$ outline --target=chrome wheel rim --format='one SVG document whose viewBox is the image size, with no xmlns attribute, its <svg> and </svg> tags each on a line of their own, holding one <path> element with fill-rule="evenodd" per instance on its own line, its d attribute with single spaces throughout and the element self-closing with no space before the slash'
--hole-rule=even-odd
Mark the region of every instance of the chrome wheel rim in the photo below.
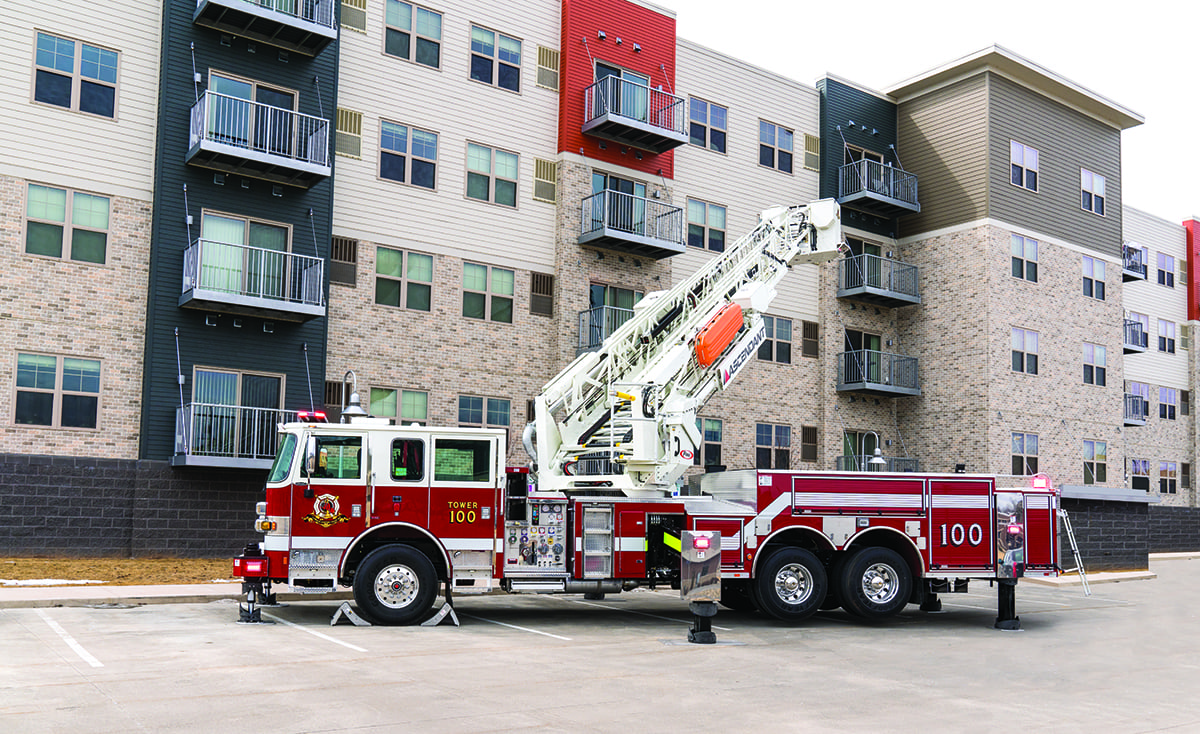
<svg viewBox="0 0 1200 734">
<path fill-rule="evenodd" d="M 786 604 L 797 605 L 806 601 L 812 595 L 814 583 L 812 575 L 804 565 L 792 563 L 779 568 L 774 581 L 774 588 L 779 599 Z"/>
<path fill-rule="evenodd" d="M 877 604 L 885 604 L 895 599 L 899 591 L 900 585 L 900 580 L 896 570 L 886 563 L 876 563 L 868 567 L 863 574 L 861 584 L 864 595 L 871 602 Z"/>
<path fill-rule="evenodd" d="M 394 609 L 400 609 L 412 603 L 419 592 L 419 581 L 414 571 L 406 565 L 389 565 L 381 570 L 376 577 L 374 587 L 375 594 L 380 603 L 387 607 Z"/>
</svg>

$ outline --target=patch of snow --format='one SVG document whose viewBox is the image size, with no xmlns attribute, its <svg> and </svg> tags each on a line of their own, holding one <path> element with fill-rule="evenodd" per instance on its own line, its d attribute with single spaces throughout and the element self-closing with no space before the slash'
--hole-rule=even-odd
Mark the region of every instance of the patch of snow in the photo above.
<svg viewBox="0 0 1200 734">
<path fill-rule="evenodd" d="M 103 584 L 107 582 L 96 580 L 73 580 L 51 579 L 36 579 L 20 580 L 0 579 L 0 586 L 53 586 L 72 585 Z"/>
</svg>

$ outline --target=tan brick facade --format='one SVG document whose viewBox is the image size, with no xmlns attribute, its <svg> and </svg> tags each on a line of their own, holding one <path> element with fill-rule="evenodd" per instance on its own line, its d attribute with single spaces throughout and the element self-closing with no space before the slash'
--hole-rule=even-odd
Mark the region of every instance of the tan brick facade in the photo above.
<svg viewBox="0 0 1200 734">
<path fill-rule="evenodd" d="M 138 455 L 152 202 L 111 196 L 105 263 L 97 264 L 26 254 L 25 242 L 27 181 L 0 175 L 0 264 L 7 283 L 0 296 L 0 420 L 6 428 L 0 434 L 0 452 L 135 460 Z M 101 373 L 97 428 L 49 428 L 15 424 L 16 365 L 18 352 L 101 361 Z"/>
</svg>

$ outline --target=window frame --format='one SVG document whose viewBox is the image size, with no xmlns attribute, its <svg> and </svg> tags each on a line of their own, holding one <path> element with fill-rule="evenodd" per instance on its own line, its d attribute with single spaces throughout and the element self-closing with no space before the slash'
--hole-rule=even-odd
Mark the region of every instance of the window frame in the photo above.
<svg viewBox="0 0 1200 734">
<path fill-rule="evenodd" d="M 1159 415 L 1160 419 L 1173 421 L 1177 419 L 1178 397 L 1178 389 L 1159 386 Z"/>
<path fill-rule="evenodd" d="M 1130 458 L 1130 485 L 1132 489 L 1138 490 L 1149 491 L 1150 487 L 1150 459 L 1140 459 Z M 1146 486 L 1137 486 L 1142 483 Z"/>
<path fill-rule="evenodd" d="M 728 107 L 714 103 L 698 97 L 689 97 L 688 110 L 688 126 L 689 144 L 724 155 L 728 155 Z M 722 110 L 725 119 L 724 127 L 718 127 L 712 121 L 712 108 Z M 704 105 L 704 121 L 698 121 L 694 115 L 696 104 Z M 695 142 L 693 131 L 699 126 L 704 131 L 702 144 Z M 719 131 L 723 137 L 719 147 L 715 147 L 712 132 Z"/>
<path fill-rule="evenodd" d="M 80 357 L 32 351 L 15 351 L 13 361 L 13 380 L 12 405 L 9 417 L 10 425 L 18 429 L 27 428 L 95 432 L 101 430 L 101 418 L 103 414 L 104 370 L 104 359 L 89 357 Z M 21 371 L 20 364 L 22 356 L 54 359 L 54 387 L 47 388 L 34 385 L 21 385 Z M 19 397 L 22 392 L 42 395 L 51 394 L 50 423 L 18 422 Z M 62 425 L 63 411 L 63 399 L 68 396 L 95 398 L 94 426 Z M 80 389 L 72 390 L 66 389 L 65 368 L 67 360 L 74 360 L 96 364 L 96 391 Z"/>
<path fill-rule="evenodd" d="M 697 416 L 697 425 L 701 435 L 701 442 L 693 459 L 694 465 L 702 467 L 713 466 L 721 466 L 723 435 L 723 419 Z M 709 441 L 709 426 L 710 422 L 716 428 L 716 441 Z M 716 461 L 708 462 L 711 447 L 715 455 Z"/>
<path fill-rule="evenodd" d="M 1103 345 L 1086 342 L 1083 345 L 1083 383 L 1100 387 L 1106 387 L 1106 374 L 1107 370 L 1106 349 Z"/>
<path fill-rule="evenodd" d="M 1038 454 L 1039 434 L 1020 431 L 1012 431 L 1010 435 L 1010 452 L 1012 463 L 1013 474 L 1017 476 L 1029 476 L 1038 473 Z M 1029 451 L 1032 438 L 1033 452 Z M 1017 472 L 1016 468 L 1022 468 L 1022 472 Z M 1018 446 L 1018 437 L 1020 437 L 1020 445 Z M 1018 467 L 1018 459 L 1021 465 Z"/>
<path fill-rule="evenodd" d="M 1037 376 L 1039 367 L 1038 350 L 1039 332 L 1021 327 L 1011 327 L 1010 345 L 1012 349 L 1012 372 Z M 1029 334 L 1033 334 L 1033 352 L 1026 349 Z M 1021 335 L 1021 343 L 1022 349 L 1017 350 L 1015 342 L 1019 331 Z M 1017 354 L 1022 355 L 1020 359 L 1021 369 L 1017 368 Z M 1029 369 L 1030 364 L 1027 356 L 1033 355 L 1032 369 Z"/>
<path fill-rule="evenodd" d="M 1009 273 L 1012 277 L 1034 283 L 1038 283 L 1038 260 L 1039 240 L 1012 233 L 1010 237 L 1010 251 L 1012 268 Z M 1031 244 L 1033 251 L 1033 257 L 1029 258 L 1029 250 Z M 1020 245 L 1021 255 L 1015 253 Z M 1017 275 L 1017 269 L 1021 269 L 1022 275 Z"/>
<path fill-rule="evenodd" d="M 468 47 L 468 78 L 473 81 L 517 94 L 521 94 L 521 77 L 523 69 L 524 45 L 523 40 L 489 27 L 471 22 Z M 515 65 L 508 61 L 501 61 L 500 56 L 500 38 L 516 42 L 519 46 L 518 53 L 520 57 Z M 476 29 L 493 35 L 492 45 L 493 53 L 489 56 L 475 49 L 474 33 Z M 486 81 L 475 76 L 475 70 L 474 61 L 477 56 L 481 59 L 491 59 L 490 70 L 493 81 Z M 500 84 L 500 70 L 503 65 L 516 70 L 516 89 Z"/>
<path fill-rule="evenodd" d="M 1037 149 L 1010 138 L 1010 174 L 1009 181 L 1012 185 L 1038 194 L 1038 180 L 1040 176 L 1040 151 Z M 1031 151 L 1033 155 L 1033 168 L 1028 167 L 1028 155 Z M 1017 170 L 1021 171 L 1021 184 L 1015 181 Z M 1018 149 L 1021 154 L 1021 163 L 1016 162 L 1016 156 Z M 1031 173 L 1033 185 L 1029 185 Z"/>
<path fill-rule="evenodd" d="M 1088 485 L 1094 485 L 1107 482 L 1107 441 L 1084 439 L 1083 444 L 1083 461 L 1084 467 L 1083 484 Z M 1103 457 L 1102 461 L 1096 457 Z"/>
<path fill-rule="evenodd" d="M 421 313 L 432 313 L 433 293 L 436 265 L 436 258 L 431 254 L 415 252 L 376 244 L 374 270 L 374 304 Z M 401 253 L 400 276 L 391 275 L 379 272 L 381 250 Z M 430 277 L 428 281 L 416 279 L 410 276 L 410 256 L 416 256 L 429 259 Z M 429 308 L 423 309 L 409 305 L 412 285 L 428 286 L 428 294 Z M 398 299 L 400 303 L 394 304 L 380 300 L 380 290 L 379 285 L 381 280 L 399 283 Z"/>
<path fill-rule="evenodd" d="M 1106 216 L 1106 177 L 1081 167 L 1081 209 L 1103 217 Z M 1099 180 L 1098 193 L 1096 184 Z"/>
<path fill-rule="evenodd" d="M 788 365 L 792 365 L 793 345 L 794 319 L 763 314 L 765 333 L 764 340 L 759 346 L 756 356 L 759 361 Z M 786 340 L 779 338 L 779 325 L 780 321 L 787 322 L 787 333 L 788 337 Z M 781 351 L 785 352 L 785 358 L 781 358 Z M 764 352 L 769 355 L 764 357 Z M 786 349 L 781 350 L 785 345 Z"/>
<path fill-rule="evenodd" d="M 794 175 L 794 158 L 795 136 L 794 129 L 759 118 L 758 152 L 759 150 L 758 165 L 790 175 Z M 790 148 L 785 149 L 779 145 L 779 130 L 784 131 L 791 140 Z M 764 153 L 768 148 L 771 152 L 772 164 L 768 166 L 764 161 Z M 763 137 L 768 125 L 771 129 L 771 142 L 766 142 Z M 786 170 L 782 166 L 781 152 L 788 156 L 788 164 Z"/>
<path fill-rule="evenodd" d="M 433 69 L 441 70 L 443 36 L 445 29 L 445 19 L 443 13 L 421 5 L 403 0 L 383 0 L 383 31 L 381 35 L 381 53 L 386 56 L 399 59 Z M 437 16 L 438 20 L 438 35 L 436 39 L 429 35 L 416 32 L 416 19 L 419 10 Z M 409 19 L 409 25 L 407 29 L 392 25 L 388 23 L 388 8 L 392 3 L 409 6 L 410 10 Z M 388 30 L 408 35 L 409 47 L 407 57 L 388 52 Z M 435 66 L 416 59 L 417 40 L 423 40 L 436 46 L 438 61 Z"/>
<path fill-rule="evenodd" d="M 1156 260 L 1157 268 L 1157 283 L 1168 288 L 1175 288 L 1176 258 L 1173 256 L 1164 252 L 1158 252 Z"/>
<path fill-rule="evenodd" d="M 512 403 L 511 399 L 465 393 L 467 394 L 459 394 L 456 403 L 456 417 L 458 427 L 467 427 L 497 429 L 504 429 L 505 437 L 501 450 L 507 453 L 512 422 Z M 463 421 L 463 400 L 482 400 L 480 407 L 481 422 Z M 496 413 L 492 411 L 492 402 L 507 404 L 507 411 L 499 407 Z M 505 417 L 506 423 L 495 423 L 490 420 L 493 416 L 498 416 L 502 413 Z"/>
<path fill-rule="evenodd" d="M 519 209 L 520 154 L 500 148 L 485 145 L 467 140 L 465 153 L 464 198 L 514 209 Z M 488 151 L 488 171 L 485 173 L 472 169 L 472 147 Z M 500 153 L 515 158 L 513 177 L 501 176 L 497 173 L 497 158 Z M 471 194 L 471 184 L 472 176 L 482 176 L 487 178 L 488 198 L 480 198 Z M 512 204 L 498 201 L 498 182 L 512 183 Z"/>
<path fill-rule="evenodd" d="M 1082 260 L 1083 272 L 1083 295 L 1101 301 L 1106 300 L 1106 272 L 1105 261 L 1095 257 L 1084 255 Z"/>
<path fill-rule="evenodd" d="M 120 83 L 122 64 L 122 52 L 113 48 L 87 42 L 77 38 L 57 34 L 35 28 L 33 33 L 30 94 L 29 101 L 36 105 L 66 110 L 104 120 L 119 121 Z M 46 66 L 39 63 L 39 36 L 73 43 L 72 67 L 69 75 L 64 71 L 53 66 Z M 38 84 L 39 72 L 70 79 L 70 105 L 61 105 L 38 98 Z M 116 58 L 112 81 L 95 76 L 85 77 L 83 71 L 83 55 L 85 47 L 93 48 L 99 52 L 115 54 Z M 81 108 L 84 82 L 112 90 L 112 116 L 86 110 Z"/>
<path fill-rule="evenodd" d="M 1176 326 L 1175 322 L 1159 318 L 1158 321 L 1158 334 L 1159 338 L 1158 347 L 1158 351 L 1163 353 L 1176 354 Z"/>
<path fill-rule="evenodd" d="M 24 187 L 24 205 L 22 209 L 22 224 L 21 231 L 22 255 L 94 266 L 107 266 L 112 229 L 113 205 L 113 196 L 28 181 Z M 52 191 L 62 192 L 64 196 L 63 211 L 63 220 L 59 222 L 46 218 L 30 216 L 31 194 L 31 186 Z M 103 230 L 74 223 L 75 209 L 75 198 L 76 194 L 103 200 L 107 202 L 106 226 Z M 59 255 L 31 252 L 29 246 L 30 223 L 62 228 L 59 245 Z M 75 258 L 75 242 L 74 233 L 77 228 L 81 231 L 102 234 L 104 238 L 104 257 L 102 261 Z"/>
<path fill-rule="evenodd" d="M 1159 461 L 1159 490 L 1160 494 L 1177 494 L 1178 490 L 1178 463 L 1173 461 Z"/>
<path fill-rule="evenodd" d="M 724 252 L 727 241 L 727 221 L 728 211 L 725 205 L 716 204 L 692 197 L 687 197 L 686 201 L 687 237 L 687 245 L 698 250 L 706 250 L 714 252 Z M 725 227 L 718 228 L 711 225 L 712 213 L 713 209 L 720 210 L 720 215 L 725 224 Z M 704 211 L 704 222 L 695 222 L 692 215 L 693 204 L 703 207 Z M 693 245 L 692 240 L 692 226 L 700 227 L 702 245 Z M 714 246 L 713 233 L 720 233 L 719 247 Z"/>
<path fill-rule="evenodd" d="M 423 426 L 428 425 L 428 391 L 376 386 L 370 386 L 368 393 L 368 400 L 369 411 L 372 416 L 394 419 L 396 425 L 408 426 L 414 423 Z M 424 418 L 405 414 L 408 409 L 408 403 L 405 398 L 419 395 L 424 397 Z M 377 402 L 375 395 L 377 391 L 381 393 L 391 393 L 392 414 L 376 412 L 375 406 Z"/>
<path fill-rule="evenodd" d="M 377 179 L 434 192 L 438 190 L 437 176 L 438 170 L 437 156 L 441 146 L 439 133 L 429 130 L 381 118 L 376 152 L 378 159 L 376 173 Z M 384 147 L 385 125 L 391 125 L 404 129 L 405 146 L 403 152 Z M 419 156 L 412 150 L 415 144 L 413 132 L 418 132 L 434 136 L 434 158 L 431 159 L 424 155 Z M 413 182 L 413 164 L 418 161 L 432 166 L 432 187 Z M 403 158 L 403 180 L 384 174 L 385 154 Z"/>
<path fill-rule="evenodd" d="M 498 267 L 470 261 L 463 261 L 463 276 L 460 282 L 462 294 L 462 317 L 472 321 L 494 323 L 511 324 L 515 323 L 516 293 L 515 279 L 516 271 L 512 269 Z M 482 291 L 468 288 L 466 283 L 467 271 L 468 266 L 481 267 L 486 269 L 486 290 Z M 479 317 L 467 315 L 467 294 L 484 295 L 484 317 Z M 512 289 L 508 294 L 493 291 L 494 275 L 495 271 L 507 272 L 511 275 Z M 508 321 L 492 318 L 495 314 L 495 304 L 497 299 L 507 299 L 509 303 L 509 317 Z"/>
<path fill-rule="evenodd" d="M 757 469 L 776 469 L 783 470 L 790 469 L 791 462 L 790 458 L 792 442 L 791 437 L 792 432 L 790 424 L 755 423 L 755 464 Z M 770 443 L 766 444 L 761 443 L 763 427 L 768 430 Z M 764 450 L 767 452 L 765 466 L 761 456 Z"/>
</svg>

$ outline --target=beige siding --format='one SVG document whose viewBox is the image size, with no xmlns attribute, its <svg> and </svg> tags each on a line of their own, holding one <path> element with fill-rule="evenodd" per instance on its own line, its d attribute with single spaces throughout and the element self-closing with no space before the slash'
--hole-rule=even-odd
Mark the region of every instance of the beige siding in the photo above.
<svg viewBox="0 0 1200 734">
<path fill-rule="evenodd" d="M 1178 329 L 1187 322 L 1186 286 L 1178 276 L 1178 262 L 1186 260 L 1185 230 L 1182 226 L 1132 208 L 1125 207 L 1124 238 L 1128 244 L 1148 248 L 1147 280 L 1124 283 L 1124 313 L 1137 312 L 1149 315 L 1148 350 L 1142 354 L 1132 354 L 1125 357 L 1124 379 L 1189 390 L 1188 353 L 1179 348 Z M 1158 323 L 1159 318 L 1175 322 L 1177 330 L 1177 350 L 1174 355 L 1157 351 Z M 1159 285 L 1157 279 L 1157 256 L 1160 252 L 1176 257 L 1176 280 L 1174 289 Z M 1152 402 L 1157 401 L 1157 395 L 1152 395 Z"/>
<path fill-rule="evenodd" d="M 434 8 L 443 13 L 441 69 L 434 69 L 383 54 L 383 2 L 369 3 L 366 33 L 342 32 L 338 107 L 363 112 L 361 161 L 340 156 L 336 158 L 334 234 L 437 254 L 467 257 L 475 261 L 544 270 L 554 268 L 554 205 L 533 200 L 534 158 L 555 159 L 558 93 L 536 86 L 537 46 L 559 46 L 559 5 L 548 1 L 526 5 L 517 23 L 507 6 L 455 1 L 438 3 Z M 439 134 L 436 191 L 378 179 L 380 119 L 434 131 Z M 517 209 L 489 204 L 465 198 L 467 141 L 516 153 L 520 155 Z M 521 93 L 517 94 L 469 79 L 469 42 L 472 23 L 522 39 Z"/>
<path fill-rule="evenodd" d="M 987 111 L 988 97 L 984 74 L 980 74 L 951 84 L 900 104 L 898 108 L 898 149 L 904 152 L 905 163 L 918 177 L 922 210 L 919 214 L 901 219 L 902 236 L 910 236 L 977 220 L 985 216 L 987 197 Z"/>
<path fill-rule="evenodd" d="M 152 193 L 157 115 L 162 4 L 127 0 L 101 5 L 75 0 L 50 3 L 15 0 L 5 5 L 5 23 L 0 27 L 0 54 L 7 60 L 0 67 L 0 139 L 5 140 L 5 153 L 0 158 L 0 174 L 137 199 L 149 199 Z M 33 101 L 34 65 L 37 30 L 119 52 L 115 121 Z"/>
<path fill-rule="evenodd" d="M 683 208 L 690 197 L 727 207 L 727 241 L 731 243 L 757 225 L 759 212 L 770 206 L 803 204 L 818 196 L 818 173 L 804 168 L 804 134 L 818 134 L 819 96 L 814 88 L 779 76 L 682 39 L 677 46 L 678 83 L 675 92 L 685 98 L 696 97 L 728 108 L 727 152 L 723 154 L 688 144 L 675 150 L 674 201 Z M 810 320 L 818 320 L 818 270 L 810 265 L 796 268 L 779 286 L 779 295 L 770 310 L 779 315 Z M 795 134 L 793 171 L 790 175 L 758 165 L 758 126 L 760 119 L 790 128 Z M 712 255 L 694 250 L 672 260 L 674 278 L 678 283 Z"/>
</svg>

